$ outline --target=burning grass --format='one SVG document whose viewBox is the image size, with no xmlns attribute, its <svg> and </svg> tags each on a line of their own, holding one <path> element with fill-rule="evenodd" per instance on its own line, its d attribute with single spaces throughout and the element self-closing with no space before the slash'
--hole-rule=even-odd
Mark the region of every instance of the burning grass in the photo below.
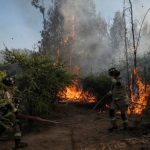
<svg viewBox="0 0 150 150">
<path fill-rule="evenodd" d="M 130 104 L 131 104 L 129 108 L 128 114 L 133 115 L 138 115 L 138 116 L 142 115 L 144 111 L 148 106 L 148 100 L 150 96 L 150 85 L 147 84 L 147 86 L 142 80 L 142 79 L 138 73 L 136 69 L 135 68 L 133 73 L 135 82 L 134 88 L 131 88 L 131 99 Z M 80 103 L 95 103 L 97 101 L 95 97 L 88 92 L 85 91 L 80 87 L 79 86 L 78 80 L 75 80 L 72 84 L 66 87 L 64 91 L 59 93 L 59 97 L 65 101 L 67 102 Z"/>
<path fill-rule="evenodd" d="M 129 110 L 129 114 L 141 115 L 146 108 L 147 108 L 148 104 L 148 100 L 150 96 L 150 85 L 146 85 L 142 80 L 142 79 L 139 75 L 137 70 L 135 69 L 134 68 L 133 73 L 135 81 L 135 84 L 133 89 L 131 89 L 131 106 Z"/>
<path fill-rule="evenodd" d="M 93 96 L 88 92 L 83 91 L 83 89 L 78 87 L 78 82 L 76 79 L 72 84 L 67 87 L 66 88 L 64 91 L 59 93 L 59 96 L 60 98 L 66 100 L 64 101 L 73 102 L 77 102 L 88 103 L 92 103 L 96 102 L 96 98 Z"/>
</svg>

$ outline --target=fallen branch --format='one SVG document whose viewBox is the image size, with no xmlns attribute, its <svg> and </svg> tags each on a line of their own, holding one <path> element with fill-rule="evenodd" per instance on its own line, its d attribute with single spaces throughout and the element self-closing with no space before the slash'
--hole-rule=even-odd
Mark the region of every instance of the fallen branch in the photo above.
<svg viewBox="0 0 150 150">
<path fill-rule="evenodd" d="M 53 121 L 46 119 L 44 119 L 40 117 L 27 115 L 21 114 L 17 114 L 17 118 L 19 119 L 28 120 L 36 121 L 40 122 L 47 123 L 60 124 L 60 122 Z"/>
</svg>

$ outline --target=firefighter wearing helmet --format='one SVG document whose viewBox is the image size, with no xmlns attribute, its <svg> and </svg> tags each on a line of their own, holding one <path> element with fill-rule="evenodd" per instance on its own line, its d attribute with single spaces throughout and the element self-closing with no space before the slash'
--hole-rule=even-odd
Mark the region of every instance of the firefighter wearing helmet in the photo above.
<svg viewBox="0 0 150 150">
<path fill-rule="evenodd" d="M 126 92 L 126 88 L 122 81 L 120 76 L 120 72 L 115 68 L 111 68 L 111 70 L 110 68 L 108 72 L 109 74 L 109 75 L 112 79 L 111 91 L 108 93 L 111 94 L 112 98 L 112 102 L 111 103 L 109 112 L 109 116 L 111 120 L 111 127 L 108 129 L 110 132 L 114 130 L 114 129 L 118 129 L 118 125 L 117 124 L 115 115 L 116 111 L 120 111 L 121 115 L 121 118 L 123 122 L 123 129 L 126 129 L 128 126 L 127 112 L 128 108 L 128 97 Z"/>
<path fill-rule="evenodd" d="M 17 110 L 17 109 L 14 104 L 13 101 L 11 93 L 13 87 L 15 83 L 15 80 L 13 78 L 6 75 L 1 77 L 2 71 L 0 71 L 0 76 L 1 76 L 0 81 L 1 79 L 0 88 L 1 88 L 0 91 L 0 136 L 4 136 L 2 135 L 5 134 L 5 131 L 12 128 L 13 130 L 14 135 L 15 147 L 14 149 L 18 149 L 27 146 L 27 144 L 22 142 L 21 141 L 21 134 L 20 123 L 18 119 L 16 118 Z"/>
</svg>

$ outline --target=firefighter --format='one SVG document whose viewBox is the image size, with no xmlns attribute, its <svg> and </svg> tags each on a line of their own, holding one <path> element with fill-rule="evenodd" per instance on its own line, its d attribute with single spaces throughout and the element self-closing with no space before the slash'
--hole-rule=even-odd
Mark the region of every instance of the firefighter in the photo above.
<svg viewBox="0 0 150 150">
<path fill-rule="evenodd" d="M 10 93 L 12 92 L 10 92 L 15 83 L 14 79 L 10 77 L 7 77 L 2 80 L 3 88 L 3 90 L 1 90 L 0 99 L 0 136 L 5 130 L 13 128 L 14 136 L 15 148 L 13 149 L 17 149 L 22 148 L 27 146 L 27 144 L 22 142 L 21 141 L 21 129 L 19 120 L 16 117 L 17 111 L 18 111 L 13 102 L 11 94 Z"/>
<path fill-rule="evenodd" d="M 115 68 L 111 68 L 111 70 L 110 68 L 108 72 L 109 74 L 109 75 L 112 79 L 111 91 L 109 92 L 110 96 L 111 94 L 112 100 L 110 105 L 109 116 L 111 120 L 111 127 L 108 129 L 111 133 L 114 129 L 118 129 L 118 126 L 116 121 L 116 117 L 115 115 L 116 111 L 120 111 L 121 115 L 121 117 L 123 124 L 123 129 L 127 129 L 128 125 L 127 112 L 129 103 L 128 102 L 128 97 L 126 92 L 126 88 L 122 81 L 120 76 L 120 72 Z"/>
</svg>

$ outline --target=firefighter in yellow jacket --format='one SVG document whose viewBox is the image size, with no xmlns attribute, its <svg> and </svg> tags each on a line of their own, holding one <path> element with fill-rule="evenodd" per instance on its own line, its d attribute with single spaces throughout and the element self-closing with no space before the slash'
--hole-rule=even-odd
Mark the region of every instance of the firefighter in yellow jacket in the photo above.
<svg viewBox="0 0 150 150">
<path fill-rule="evenodd" d="M 14 104 L 12 100 L 12 99 L 9 89 L 10 91 L 10 87 L 12 87 L 15 83 L 12 77 L 6 77 L 1 81 L 3 85 L 3 89 L 1 89 L 1 93 L 0 94 L 1 98 L 0 99 L 0 135 L 6 130 L 10 128 L 13 128 L 14 133 L 15 149 L 17 149 L 22 148 L 27 146 L 27 144 L 22 142 L 21 141 L 21 130 L 19 121 L 16 117 L 17 109 Z"/>
<path fill-rule="evenodd" d="M 120 72 L 114 68 L 110 68 L 108 72 L 110 77 L 112 78 L 112 84 L 110 93 L 112 97 L 112 101 L 110 107 L 109 114 L 110 120 L 111 118 L 111 123 L 112 127 L 109 128 L 109 130 L 110 132 L 114 130 L 114 129 L 118 129 L 118 125 L 117 124 L 115 115 L 116 111 L 120 111 L 121 115 L 121 118 L 123 122 L 123 129 L 126 129 L 128 126 L 127 112 L 129 103 L 128 102 L 128 97 L 126 92 L 126 88 L 122 81 L 120 77 Z"/>
</svg>

